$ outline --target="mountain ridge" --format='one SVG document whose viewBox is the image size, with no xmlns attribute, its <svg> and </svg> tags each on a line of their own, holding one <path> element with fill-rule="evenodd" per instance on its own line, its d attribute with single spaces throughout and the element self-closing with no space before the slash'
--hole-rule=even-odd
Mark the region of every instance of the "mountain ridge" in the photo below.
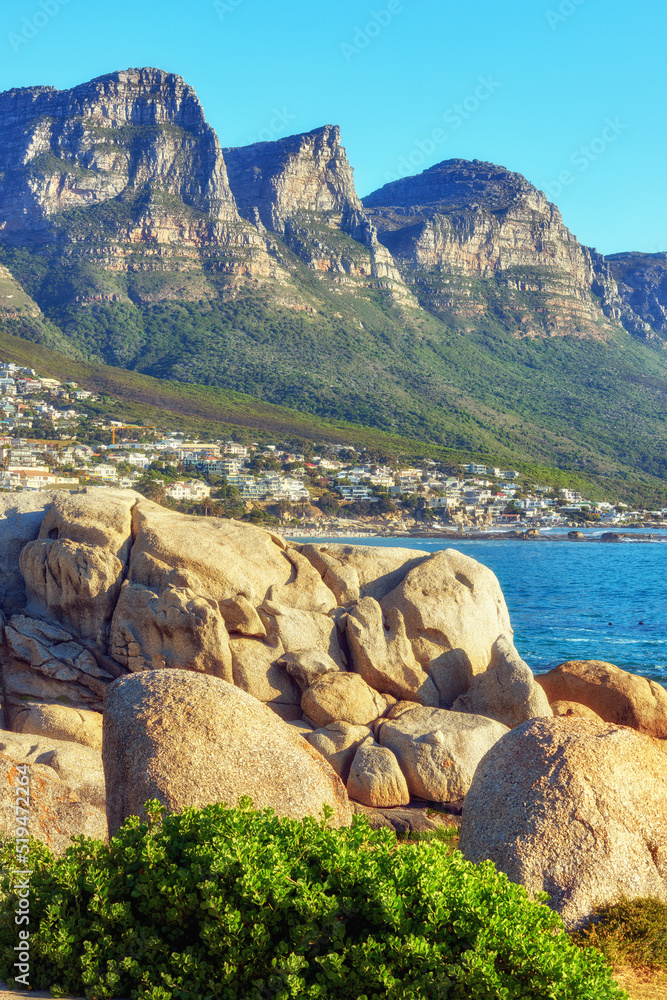
<svg viewBox="0 0 667 1000">
<path fill-rule="evenodd" d="M 31 87 L 0 94 L 0 328 L 80 358 L 110 364 L 162 378 L 239 390 L 261 400 L 471 450 L 512 439 L 541 460 L 604 467 L 615 458 L 663 476 L 667 371 L 661 292 L 640 279 L 653 263 L 643 259 L 632 268 L 581 245 L 565 226 L 558 209 L 523 176 L 484 161 L 449 160 L 359 198 L 338 126 L 326 125 L 295 136 L 238 148 L 222 146 L 192 88 L 180 77 L 154 68 L 114 72 L 67 91 Z"/>
</svg>

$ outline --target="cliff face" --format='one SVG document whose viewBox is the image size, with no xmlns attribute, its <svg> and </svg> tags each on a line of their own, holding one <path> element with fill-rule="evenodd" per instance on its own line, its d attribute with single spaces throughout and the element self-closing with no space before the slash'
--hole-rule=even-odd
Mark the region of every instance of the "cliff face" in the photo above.
<svg viewBox="0 0 667 1000">
<path fill-rule="evenodd" d="M 389 252 L 381 245 L 356 193 L 352 170 L 341 142 L 339 126 L 326 125 L 313 131 L 274 141 L 223 150 L 231 187 L 240 213 L 254 224 L 280 235 L 286 244 L 309 266 L 321 272 L 373 280 L 374 285 L 387 289 L 400 301 L 409 301 L 410 297 Z M 346 242 L 336 235 L 343 233 L 352 239 Z"/>
<path fill-rule="evenodd" d="M 60 269 L 81 261 L 92 275 L 77 301 L 123 300 L 125 289 L 104 275 L 141 271 L 190 273 L 201 272 L 203 262 L 211 263 L 214 270 L 239 275 L 276 274 L 262 237 L 238 215 L 217 136 L 207 123 L 195 92 L 178 76 L 150 68 L 112 73 L 65 92 L 46 87 L 13 90 L 0 95 L 0 239 L 7 245 L 20 245 L 61 254 Z M 186 298 L 202 295 L 202 280 L 184 292 Z M 162 282 L 166 298 L 180 293 L 169 280 Z"/>
<path fill-rule="evenodd" d="M 227 178 L 225 164 L 215 132 L 207 123 L 195 92 L 179 77 L 159 70 L 143 69 L 112 73 L 66 92 L 44 87 L 10 91 L 0 95 L 0 140 L 3 151 L 4 178 L 0 188 L 0 206 L 5 222 L 3 237 L 43 231 L 52 217 L 66 210 L 91 207 L 124 195 L 129 199 L 147 187 L 182 200 L 184 205 L 208 215 L 210 225 L 239 220 Z M 142 213 L 145 220 L 150 203 L 150 191 Z"/>
<path fill-rule="evenodd" d="M 329 212 L 331 221 L 346 229 L 353 225 L 355 219 L 361 220 L 363 209 L 354 187 L 353 174 L 340 140 L 340 129 L 336 126 L 328 125 L 306 133 L 271 142 L 263 142 L 244 147 L 223 149 L 230 182 L 239 211 L 254 223 L 258 219 L 266 228 L 279 233 L 284 232 L 287 220 L 302 212 Z"/>
<path fill-rule="evenodd" d="M 613 319 L 621 317 L 616 289 L 599 255 L 580 244 L 564 225 L 559 210 L 521 176 L 496 165 L 479 161 L 447 160 L 415 177 L 392 182 L 364 199 L 364 206 L 383 243 L 391 251 L 405 279 L 413 285 L 422 304 L 445 317 L 449 315 L 465 320 L 484 314 L 492 297 L 494 308 L 513 315 L 517 333 L 524 335 L 573 333 L 604 338 L 606 327 L 600 311 L 600 298 L 604 313 Z"/>
<path fill-rule="evenodd" d="M 290 308 L 303 308 L 305 298 L 290 276 L 289 250 L 309 267 L 343 284 L 389 289 L 398 300 L 410 298 L 386 249 L 379 244 L 354 189 L 353 175 L 337 127 L 327 126 L 305 134 L 239 149 L 222 150 L 193 89 L 180 77 L 153 68 L 116 72 L 63 92 L 44 86 L 10 91 L 0 96 L 0 243 L 50 251 L 61 271 L 86 270 L 85 281 L 77 277 L 76 303 L 211 299 L 253 287 Z M 141 272 L 154 275 L 147 283 L 132 279 Z M 276 296 L 275 279 L 283 286 Z"/>
<path fill-rule="evenodd" d="M 605 260 L 617 285 L 624 307 L 624 324 L 635 336 L 647 340 L 657 346 L 667 347 L 667 253 L 647 253 L 629 252 L 609 255 Z"/>
<path fill-rule="evenodd" d="M 0 93 L 0 251 L 19 247 L 47 258 L 51 275 L 26 289 L 35 302 L 21 317 L 41 321 L 34 309 L 48 313 L 55 283 L 59 302 L 75 307 L 104 302 L 125 304 L 229 299 L 252 290 L 274 307 L 311 311 L 320 307 L 294 261 L 319 274 L 329 292 L 383 290 L 394 305 L 409 306 L 414 318 L 421 307 L 458 329 L 474 330 L 490 316 L 520 337 L 568 334 L 606 339 L 612 322 L 620 320 L 633 335 L 662 344 L 667 327 L 666 255 L 618 255 L 608 260 L 580 244 L 563 223 L 558 209 L 522 176 L 490 163 L 449 159 L 416 176 L 389 183 L 360 202 L 338 127 L 330 125 L 272 142 L 222 149 L 194 91 L 181 77 L 149 67 L 112 73 L 64 92 L 41 86 Z M 15 302 L 5 300 L 3 314 L 12 313 Z M 15 257 L 5 252 L 2 260 L 12 268 Z"/>
</svg>

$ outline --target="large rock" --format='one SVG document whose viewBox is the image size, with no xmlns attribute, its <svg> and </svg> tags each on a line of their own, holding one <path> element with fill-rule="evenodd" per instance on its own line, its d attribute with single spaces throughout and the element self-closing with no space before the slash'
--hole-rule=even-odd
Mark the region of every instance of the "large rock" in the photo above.
<svg viewBox="0 0 667 1000">
<path fill-rule="evenodd" d="M 551 895 L 550 905 L 560 914 L 568 927 L 576 927 L 593 915 L 594 907 L 615 903 L 622 895 L 630 898 L 653 897 L 667 901 L 667 767 L 658 742 L 625 728 L 589 720 L 553 718 L 532 720 L 513 730 L 490 749 L 478 767 L 464 804 L 460 849 L 473 863 L 490 859 L 514 881 L 523 884 L 531 894 L 544 891 Z"/>
<path fill-rule="evenodd" d="M 324 614 L 282 605 L 267 601 L 259 609 L 259 614 L 265 626 L 268 643 L 278 649 L 279 653 L 288 652 L 298 652 L 308 649 L 326 653 L 341 671 L 346 668 L 346 657 L 341 647 L 337 625 L 333 617 Z"/>
<path fill-rule="evenodd" d="M 628 726 L 650 736 L 667 739 L 667 690 L 659 683 L 623 670 L 613 664 L 602 661 L 591 660 L 587 661 L 568 661 L 536 679 L 546 692 L 549 701 L 572 701 L 587 707 L 607 722 Z"/>
<path fill-rule="evenodd" d="M 17 766 L 28 765 L 29 791 L 28 832 L 46 844 L 55 854 L 62 854 L 71 844 L 71 838 L 81 835 L 105 841 L 107 837 L 104 776 L 100 751 L 47 737 L 0 731 L 0 833 L 15 839 L 17 826 L 17 801 L 16 788 L 25 784 Z"/>
<path fill-rule="evenodd" d="M 279 604 L 282 603 L 307 610 L 327 613 L 337 607 L 337 601 L 332 591 L 326 586 L 313 564 L 290 543 L 286 548 L 285 553 L 293 568 L 293 572 L 287 584 L 272 586 L 267 595 L 268 600 Z"/>
<path fill-rule="evenodd" d="M 376 728 L 376 738 L 381 745 L 392 750 L 406 779 L 411 795 L 430 801 L 446 803 L 462 799 L 467 793 L 477 766 L 484 755 L 508 730 L 505 725 L 484 717 L 413 705 L 402 701 L 390 710 L 389 717 Z"/>
<path fill-rule="evenodd" d="M 27 544 L 20 555 L 20 569 L 26 583 L 28 597 L 27 610 L 31 615 L 49 618 L 70 627 L 80 635 L 97 642 L 105 652 L 109 623 L 117 601 L 126 568 L 132 541 L 132 509 L 141 496 L 133 492 L 97 488 L 74 494 L 64 493 L 57 496 L 42 522 L 38 540 Z"/>
<path fill-rule="evenodd" d="M 71 742 L 90 747 L 101 753 L 102 747 L 103 718 L 100 712 L 83 709 L 76 709 L 63 704 L 43 703 L 28 704 L 13 714 L 13 730 L 18 733 L 37 735 Z"/>
<path fill-rule="evenodd" d="M 0 607 L 7 613 L 11 614 L 24 608 L 26 603 L 25 581 L 20 571 L 19 563 L 20 555 L 26 544 L 38 538 L 43 520 L 57 493 L 34 491 L 0 496 Z"/>
<path fill-rule="evenodd" d="M 256 808 L 272 807 L 278 814 L 296 818 L 321 815 L 323 804 L 332 806 L 334 826 L 351 823 L 351 809 L 345 788 L 333 769 L 297 732 L 251 696 L 216 677 L 178 670 L 144 672 L 118 679 L 108 690 L 105 712 L 103 756 L 107 787 L 107 812 L 110 834 L 114 834 L 130 814 L 142 815 L 144 802 L 157 797 L 172 812 L 222 801 L 234 807 L 242 796 L 250 796 Z"/>
<path fill-rule="evenodd" d="M 307 741 L 328 761 L 339 776 L 346 783 L 349 776 L 349 771 L 359 746 L 371 736 L 370 729 L 366 726 L 360 726 L 342 721 L 336 721 L 305 734 Z"/>
<path fill-rule="evenodd" d="M 129 580 L 159 592 L 169 588 L 185 588 L 218 601 L 233 601 L 242 596 L 256 609 L 271 593 L 279 595 L 279 603 L 286 606 L 325 605 L 327 610 L 336 603 L 320 579 L 316 590 L 308 565 L 295 566 L 295 557 L 287 554 L 284 539 L 253 525 L 233 520 L 187 516 L 168 510 L 143 499 L 133 510 L 133 528 L 135 539 L 131 552 Z M 311 593 L 310 604 L 305 599 Z"/>
<path fill-rule="evenodd" d="M 508 611 L 498 582 L 491 570 L 472 559 L 454 550 L 447 549 L 434 554 L 409 571 L 403 581 L 380 602 L 385 613 L 395 607 L 403 616 L 407 633 L 417 660 L 448 698 L 465 692 L 452 690 L 450 672 L 454 671 L 457 677 L 465 677 L 464 664 L 470 676 L 484 672 L 490 665 L 493 645 L 501 634 L 512 635 Z"/>
<path fill-rule="evenodd" d="M 370 596 L 362 598 L 346 617 L 346 631 L 353 668 L 378 692 L 390 694 L 398 699 L 412 700 L 423 705 L 439 707 L 439 693 L 433 682 L 415 659 L 410 642 L 407 637 L 403 618 L 399 610 L 392 608 L 386 613 L 386 621 L 378 602 Z"/>
<path fill-rule="evenodd" d="M 508 636 L 501 636 L 494 642 L 491 664 L 487 671 L 474 677 L 467 693 L 457 698 L 452 707 L 453 712 L 466 712 L 491 718 L 512 728 L 532 718 L 549 716 L 553 714 L 544 690 L 537 684 L 530 668 L 521 658 Z"/>
<path fill-rule="evenodd" d="M 239 595 L 233 599 L 218 600 L 218 605 L 227 629 L 230 634 L 236 633 L 249 637 L 260 638 L 266 636 L 266 630 L 256 610 L 246 597 Z"/>
<path fill-rule="evenodd" d="M 55 540 L 64 539 L 96 549 L 108 550 L 119 559 L 123 566 L 127 567 L 132 541 L 132 510 L 136 504 L 144 499 L 141 494 L 131 490 L 124 490 L 102 487 L 87 487 L 75 493 L 61 492 L 57 494 L 42 523 L 39 538 Z"/>
<path fill-rule="evenodd" d="M 367 726 L 388 710 L 388 703 L 384 697 L 373 689 L 356 673 L 329 672 L 317 679 L 313 685 L 303 692 L 301 699 L 301 707 L 305 716 L 321 728 L 332 722 L 340 720 L 355 725 Z"/>
<path fill-rule="evenodd" d="M 291 583 L 295 571 L 285 552 L 283 540 L 251 525 L 217 519 L 187 517 L 143 500 L 132 507 L 133 544 L 130 555 L 128 577 L 121 590 L 112 618 L 109 649 L 116 660 L 133 672 L 167 666 L 209 673 L 232 681 L 232 665 L 226 621 L 242 635 L 263 635 L 266 631 L 255 607 L 273 587 L 280 587 L 286 601 L 295 588 Z"/>
<path fill-rule="evenodd" d="M 273 702 L 292 705 L 300 705 L 301 689 L 280 663 L 277 650 L 258 640 L 245 638 L 237 638 L 230 641 L 233 669 L 233 683 L 262 702 Z"/>
<path fill-rule="evenodd" d="M 410 801 L 410 795 L 406 781 L 395 755 L 387 748 L 379 745 L 370 737 L 358 748 L 351 766 L 347 786 L 349 797 L 367 807 L 384 808 L 406 806 Z"/>
<path fill-rule="evenodd" d="M 345 605 L 368 596 L 379 600 L 396 587 L 404 578 L 409 570 L 428 558 L 428 554 L 410 549 L 376 546 L 349 545 L 334 543 L 315 543 L 301 546 L 302 553 L 318 571 L 324 582 L 334 594 L 339 605 Z"/>
<path fill-rule="evenodd" d="M 127 581 L 123 584 L 113 617 L 110 635 L 110 651 L 115 660 L 133 672 L 152 669 L 174 668 L 205 672 L 232 682 L 232 659 L 227 631 L 217 603 L 214 599 L 185 588 L 167 587 L 158 592 L 140 584 Z"/>
<path fill-rule="evenodd" d="M 9 724 L 13 726 L 14 712 L 24 708 L 26 702 L 64 703 L 74 708 L 95 708 L 101 710 L 106 685 L 124 671 L 119 665 L 105 656 L 94 644 L 83 645 L 84 640 L 77 641 L 71 633 L 55 625 L 28 617 L 22 614 L 14 614 L 4 630 L 5 643 L 0 648 L 0 658 L 6 710 Z"/>
<path fill-rule="evenodd" d="M 46 539 L 28 543 L 21 554 L 20 565 L 29 595 L 27 609 L 31 615 L 44 616 L 67 625 L 82 636 L 97 641 L 101 648 L 106 649 L 106 632 L 119 596 L 123 579 L 123 565 L 115 555 L 107 550 L 62 539 L 58 540 Z"/>
<path fill-rule="evenodd" d="M 325 673 L 342 671 L 342 667 L 334 661 L 328 653 L 314 649 L 304 649 L 281 654 L 277 661 L 296 682 L 302 691 L 308 688 L 321 676 Z"/>
</svg>

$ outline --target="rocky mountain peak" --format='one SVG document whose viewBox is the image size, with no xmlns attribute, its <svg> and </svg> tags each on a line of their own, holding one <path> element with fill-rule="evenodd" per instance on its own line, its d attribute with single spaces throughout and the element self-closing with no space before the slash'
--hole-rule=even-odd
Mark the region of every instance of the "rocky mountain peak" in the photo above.
<svg viewBox="0 0 667 1000">
<path fill-rule="evenodd" d="M 283 233 L 287 219 L 301 212 L 321 212 L 339 214 L 346 228 L 355 216 L 362 217 L 363 209 L 354 187 L 353 172 L 341 142 L 339 126 L 325 125 L 312 131 L 273 141 L 257 143 L 244 147 L 223 149 L 231 187 L 241 214 L 253 221 L 259 221 L 268 229 Z"/>
<path fill-rule="evenodd" d="M 349 163 L 338 126 L 328 124 L 311 131 L 276 140 L 223 150 L 231 188 L 240 214 L 259 227 L 280 234 L 293 251 L 313 269 L 373 280 L 375 285 L 388 291 L 396 301 L 404 302 L 410 298 L 388 250 L 378 242 L 376 231 L 368 219 L 354 186 L 353 170 Z M 333 237 L 338 229 L 365 247 L 365 255 L 352 245 L 341 248 Z"/>
<path fill-rule="evenodd" d="M 101 76 L 70 91 L 72 104 L 79 107 L 79 113 L 86 117 L 101 119 L 110 125 L 121 125 L 125 124 L 146 125 L 170 124 L 189 130 L 199 130 L 207 127 L 203 109 L 193 88 L 178 75 L 154 68 L 131 68 Z"/>
<path fill-rule="evenodd" d="M 364 206 L 368 208 L 385 207 L 405 208 L 415 210 L 428 207 L 448 212 L 479 207 L 488 211 L 500 211 L 529 197 L 544 211 L 548 208 L 547 198 L 521 175 L 496 164 L 476 160 L 450 159 L 437 164 L 419 174 L 390 182 L 363 199 Z"/>
<path fill-rule="evenodd" d="M 27 121 L 45 116 L 58 119 L 74 117 L 100 121 L 109 127 L 131 124 L 138 125 L 172 124 L 190 130 L 206 127 L 204 112 L 195 92 L 180 76 L 162 70 L 150 68 L 130 69 L 107 74 L 67 90 L 59 91 L 52 86 L 31 87 L 10 90 L 0 94 L 0 130 L 16 125 L 25 126 Z"/>
<path fill-rule="evenodd" d="M 73 208 L 89 208 L 121 198 L 128 205 L 138 192 L 143 192 L 140 217 L 135 209 L 129 209 L 129 222 L 144 224 L 144 219 L 156 217 L 155 194 L 161 202 L 174 195 L 185 206 L 210 216 L 213 224 L 238 220 L 217 136 L 207 122 L 195 91 L 179 76 L 155 68 L 120 70 L 65 91 L 43 86 L 0 94 L 0 213 L 4 222 L 2 238 L 53 239 L 52 219 Z"/>
<path fill-rule="evenodd" d="M 623 313 L 616 286 L 601 256 L 581 245 L 564 225 L 558 208 L 521 175 L 496 164 L 475 160 L 452 159 L 441 162 L 417 175 L 390 182 L 363 199 L 365 211 L 385 247 L 391 252 L 406 280 L 410 274 L 430 308 L 445 319 L 466 322 L 471 318 L 469 277 L 482 277 L 506 288 L 504 309 L 519 336 L 562 335 L 571 333 L 605 339 L 609 331 L 600 314 L 600 298 L 604 315 L 618 321 Z M 543 296 L 544 308 L 536 312 L 525 294 Z"/>
</svg>

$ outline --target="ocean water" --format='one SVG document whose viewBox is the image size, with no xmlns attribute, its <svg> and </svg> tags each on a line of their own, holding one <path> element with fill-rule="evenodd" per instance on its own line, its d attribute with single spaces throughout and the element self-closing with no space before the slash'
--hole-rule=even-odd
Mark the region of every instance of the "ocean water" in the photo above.
<svg viewBox="0 0 667 1000">
<path fill-rule="evenodd" d="M 662 532 L 660 540 L 611 544 L 561 541 L 476 540 L 371 538 L 329 539 L 333 542 L 419 549 L 430 552 L 452 547 L 488 566 L 497 575 L 509 609 L 516 648 L 535 672 L 541 673 L 569 659 L 597 659 L 611 662 L 622 668 L 667 684 L 667 532 Z"/>
</svg>

